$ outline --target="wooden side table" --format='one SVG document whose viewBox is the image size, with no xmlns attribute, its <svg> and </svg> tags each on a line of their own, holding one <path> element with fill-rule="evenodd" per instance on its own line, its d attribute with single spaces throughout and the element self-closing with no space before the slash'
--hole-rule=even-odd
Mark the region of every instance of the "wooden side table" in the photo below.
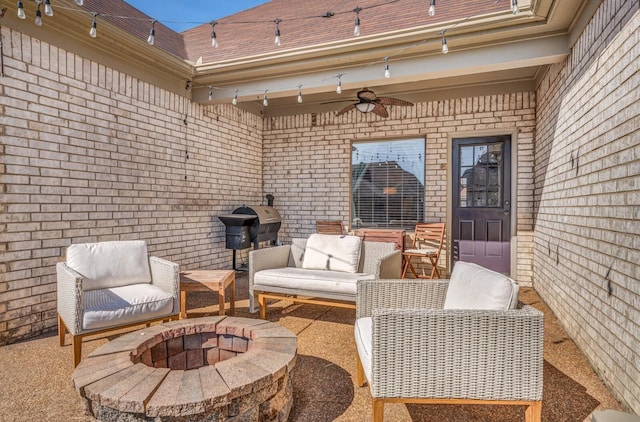
<svg viewBox="0 0 640 422">
<path fill-rule="evenodd" d="M 195 270 L 193 271 L 184 271 L 180 273 L 181 278 L 180 285 L 180 298 L 181 302 L 180 319 L 187 318 L 186 305 L 186 298 L 187 292 L 200 291 L 217 291 L 219 298 L 219 315 L 225 315 L 225 289 L 230 286 L 229 302 L 230 300 L 230 315 L 235 315 L 235 271 L 231 270 Z"/>
</svg>

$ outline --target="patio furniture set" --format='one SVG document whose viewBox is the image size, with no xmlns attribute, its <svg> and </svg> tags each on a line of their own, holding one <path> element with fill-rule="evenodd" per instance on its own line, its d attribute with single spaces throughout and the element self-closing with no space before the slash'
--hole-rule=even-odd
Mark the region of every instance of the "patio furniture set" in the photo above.
<svg viewBox="0 0 640 422">
<path fill-rule="evenodd" d="M 271 378 L 280 376 L 294 366 L 295 349 L 277 350 L 257 345 L 251 328 L 256 324 L 267 333 L 272 331 L 265 323 L 268 299 L 281 299 L 356 309 L 355 338 L 357 349 L 357 385 L 362 386 L 367 382 L 371 390 L 374 421 L 382 421 L 385 402 L 505 404 L 525 406 L 525 420 L 531 422 L 541 419 L 542 380 L 543 318 L 540 312 L 518 302 L 518 285 L 512 279 L 474 264 L 457 262 L 449 280 L 421 280 L 399 278 L 411 267 L 409 255 L 401 265 L 403 253 L 394 243 L 368 241 L 352 235 L 313 234 L 307 239 L 293 239 L 291 244 L 255 250 L 249 253 L 250 310 L 254 313 L 254 294 L 260 306 L 260 320 L 225 317 L 225 288 L 230 287 L 230 313 L 235 312 L 234 271 L 184 272 L 181 283 L 177 265 L 148 255 L 145 242 L 135 241 L 74 245 L 67 249 L 67 263 L 57 263 L 59 327 L 60 344 L 64 345 L 65 327 L 72 334 L 75 366 L 80 362 L 82 337 L 88 335 L 142 323 L 148 326 L 138 333 L 138 344 L 132 334 L 120 337 L 90 354 L 74 374 L 74 383 L 89 408 L 103 415 L 114 415 L 113 405 L 108 410 L 95 403 L 110 402 L 95 391 L 91 383 L 104 386 L 105 382 L 89 374 L 109 372 L 113 382 L 113 371 L 131 370 L 141 377 L 149 376 L 141 366 L 161 370 L 160 381 L 173 371 L 209 373 L 223 363 L 221 345 L 227 334 L 238 337 L 229 341 L 233 353 L 242 352 L 223 365 L 240 365 L 253 355 L 250 351 L 292 355 L 276 364 L 261 356 L 259 364 L 274 371 Z M 186 316 L 186 291 L 218 291 L 221 316 L 198 324 L 199 319 L 168 322 Z M 152 396 L 157 408 L 178 416 L 197 408 L 210 413 L 221 396 L 199 390 L 195 395 L 208 398 L 193 405 L 191 396 L 178 399 L 186 408 L 165 408 Z M 113 365 L 112 370 L 97 370 L 96 365 L 111 365 L 105 355 L 120 355 L 123 366 Z M 170 350 L 169 343 L 182 343 L 171 356 L 166 352 L 157 360 L 159 349 Z M 273 323 L 277 338 L 287 337 Z M 158 319 L 166 323 L 150 328 L 149 323 Z M 244 349 L 233 350 L 235 342 L 244 344 Z M 238 394 L 225 392 L 222 396 L 239 398 Z M 159 391 L 169 388 L 156 383 Z M 175 402 L 175 394 L 164 394 Z M 186 339 L 195 334 L 201 340 Z M 214 348 L 217 357 L 208 358 Z"/>
</svg>

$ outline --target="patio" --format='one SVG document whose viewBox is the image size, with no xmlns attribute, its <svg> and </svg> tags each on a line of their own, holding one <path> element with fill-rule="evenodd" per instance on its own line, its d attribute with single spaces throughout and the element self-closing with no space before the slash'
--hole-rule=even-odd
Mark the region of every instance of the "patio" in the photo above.
<svg viewBox="0 0 640 422">
<path fill-rule="evenodd" d="M 355 384 L 355 344 L 353 338 L 354 310 L 308 305 L 295 305 L 283 301 L 271 305 L 267 318 L 296 333 L 298 337 L 298 357 L 294 377 L 294 402 L 289 421 L 365 421 L 370 420 L 371 410 L 369 387 L 358 388 Z M 0 348 L 0 420 L 6 421 L 57 420 L 89 421 L 94 419 L 85 416 L 81 399 L 71 385 L 72 363 L 70 346 L 58 347 L 55 333 Z M 520 296 L 522 301 L 545 312 L 545 354 L 543 416 L 544 421 L 582 422 L 588 420 L 588 415 L 595 409 L 620 409 L 620 405 L 612 397 L 560 325 L 553 314 L 532 289 L 526 287 Z M 478 406 L 433 406 L 392 404 L 385 407 L 385 421 L 474 421 L 501 422 L 522 420 L 522 410 L 516 407 Z M 217 296 L 213 293 L 198 292 L 188 295 L 188 308 L 191 313 L 217 313 Z M 237 316 L 256 318 L 255 314 L 248 314 L 248 282 L 246 273 L 237 276 Z M 90 338 L 83 347 L 85 355 L 109 341 L 109 338 Z"/>
</svg>

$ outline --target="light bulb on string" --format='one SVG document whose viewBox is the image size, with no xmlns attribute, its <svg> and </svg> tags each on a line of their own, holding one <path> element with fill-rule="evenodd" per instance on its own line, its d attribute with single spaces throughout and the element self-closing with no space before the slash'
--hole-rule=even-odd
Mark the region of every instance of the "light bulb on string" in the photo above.
<svg viewBox="0 0 640 422">
<path fill-rule="evenodd" d="M 446 39 L 443 31 L 442 36 L 442 52 L 443 54 L 447 54 L 449 50 L 448 47 Z"/>
<path fill-rule="evenodd" d="M 40 3 L 38 3 L 38 4 L 35 17 L 35 25 L 38 26 L 42 26 L 42 14 L 40 10 Z"/>
<path fill-rule="evenodd" d="M 238 99 L 238 91 L 236 88 L 234 96 L 232 100 L 232 105 L 237 105 Z"/>
<path fill-rule="evenodd" d="M 207 87 L 209 88 L 208 95 L 208 99 L 210 102 L 213 98 L 213 87 L 211 86 Z"/>
<path fill-rule="evenodd" d="M 17 4 L 17 17 L 21 19 L 26 19 L 26 15 L 24 9 L 24 7 L 22 1 L 18 1 Z"/>
<path fill-rule="evenodd" d="M 354 29 L 354 36 L 356 37 L 360 36 L 361 32 L 360 31 L 360 22 L 359 13 L 362 9 L 359 7 L 357 7 L 352 11 L 356 13 Z"/>
<path fill-rule="evenodd" d="M 384 58 L 385 62 L 385 69 L 384 74 L 385 78 L 389 79 L 391 76 L 390 72 L 389 63 L 388 64 L 389 57 L 386 57 Z"/>
<path fill-rule="evenodd" d="M 79 6 L 83 6 L 84 2 L 83 0 L 75 0 L 76 4 Z"/>
<path fill-rule="evenodd" d="M 44 12 L 46 16 L 53 16 L 54 14 L 53 9 L 51 5 L 50 0 L 44 0 Z"/>
<path fill-rule="evenodd" d="M 97 19 L 98 13 L 93 13 L 93 19 L 89 33 L 90 37 L 95 38 L 97 37 Z"/>
<path fill-rule="evenodd" d="M 211 44 L 213 48 L 218 48 L 219 45 L 218 42 L 215 30 L 215 25 L 218 23 L 214 21 L 211 22 L 212 30 L 211 37 L 212 39 Z"/>
<path fill-rule="evenodd" d="M 341 78 L 342 74 L 338 75 L 338 81 L 336 89 L 336 93 L 339 94 L 343 93 L 342 92 Z"/>
<path fill-rule="evenodd" d="M 301 89 L 302 85 L 298 85 L 298 90 L 297 101 L 298 103 L 302 103 L 303 101 Z"/>
<path fill-rule="evenodd" d="M 279 24 L 281 21 L 281 19 L 277 18 L 274 21 L 276 25 L 275 36 L 275 45 L 277 46 L 281 46 L 281 37 L 280 39 L 281 33 L 279 28 Z"/>
<path fill-rule="evenodd" d="M 151 21 L 152 25 L 149 35 L 147 39 L 147 43 L 150 45 L 154 45 L 155 41 L 155 23 L 157 22 L 155 19 Z"/>
<path fill-rule="evenodd" d="M 429 16 L 435 16 L 435 0 L 430 0 L 430 4 L 428 12 Z"/>
<path fill-rule="evenodd" d="M 267 92 L 269 90 L 265 90 L 263 98 L 263 106 L 266 107 L 268 106 L 268 103 Z"/>
<path fill-rule="evenodd" d="M 513 0 L 511 1 L 512 9 L 512 13 L 515 15 L 519 14 L 519 11 L 518 0 Z"/>
</svg>

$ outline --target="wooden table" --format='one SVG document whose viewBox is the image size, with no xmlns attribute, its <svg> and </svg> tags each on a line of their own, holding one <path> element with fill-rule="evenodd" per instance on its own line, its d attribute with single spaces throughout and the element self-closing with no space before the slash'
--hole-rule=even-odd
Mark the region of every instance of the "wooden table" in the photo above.
<svg viewBox="0 0 640 422">
<path fill-rule="evenodd" d="M 225 315 L 225 289 L 230 286 L 230 315 L 234 315 L 235 311 L 235 271 L 231 270 L 196 270 L 194 271 L 185 271 L 181 272 L 180 291 L 181 308 L 180 317 L 182 319 L 187 318 L 186 305 L 186 298 L 187 292 L 200 291 L 217 291 L 219 298 L 219 315 Z"/>
</svg>

